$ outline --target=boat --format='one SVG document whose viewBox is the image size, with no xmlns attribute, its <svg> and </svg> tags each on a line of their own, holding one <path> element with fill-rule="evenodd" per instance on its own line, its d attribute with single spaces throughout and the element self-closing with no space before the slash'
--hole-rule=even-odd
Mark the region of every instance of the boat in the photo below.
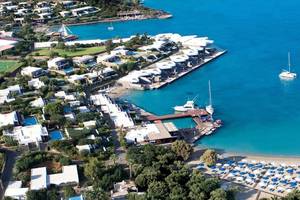
<svg viewBox="0 0 300 200">
<path fill-rule="evenodd" d="M 111 22 L 110 25 L 108 28 L 109 31 L 113 31 L 114 29 L 113 25 L 112 24 Z"/>
<path fill-rule="evenodd" d="M 214 111 L 214 109 L 212 105 L 212 101 L 211 90 L 210 79 L 208 83 L 209 91 L 209 103 L 206 107 L 206 111 L 211 115 L 213 115 Z"/>
<path fill-rule="evenodd" d="M 195 108 L 195 101 L 197 97 L 197 95 L 193 100 L 189 100 L 182 106 L 175 106 L 174 109 L 175 111 L 180 112 L 185 112 L 190 110 L 194 110 Z"/>
<path fill-rule="evenodd" d="M 286 80 L 291 80 L 295 78 L 296 78 L 297 74 L 292 72 L 291 71 L 291 67 L 290 56 L 290 52 L 288 52 L 288 70 L 283 70 L 279 75 L 280 78 Z"/>
<path fill-rule="evenodd" d="M 62 24 L 60 28 L 59 27 L 58 31 L 54 32 L 50 32 L 50 35 L 53 36 L 60 37 L 65 41 L 72 41 L 78 39 L 78 36 L 74 35 L 68 27 L 63 24 Z"/>
</svg>

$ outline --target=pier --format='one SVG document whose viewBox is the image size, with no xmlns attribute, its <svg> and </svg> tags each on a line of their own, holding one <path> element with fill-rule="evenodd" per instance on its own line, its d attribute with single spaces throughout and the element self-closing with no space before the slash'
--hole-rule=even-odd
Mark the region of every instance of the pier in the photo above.
<svg viewBox="0 0 300 200">
<path fill-rule="evenodd" d="M 152 115 L 147 116 L 147 120 L 152 121 L 170 120 L 173 119 L 186 118 L 190 117 L 194 119 L 195 118 L 197 118 L 201 121 L 201 119 L 199 119 L 200 116 L 205 116 L 209 115 L 207 111 L 203 109 L 195 109 L 193 110 L 192 110 L 180 113 L 177 113 L 165 115 L 160 116 Z"/>
</svg>

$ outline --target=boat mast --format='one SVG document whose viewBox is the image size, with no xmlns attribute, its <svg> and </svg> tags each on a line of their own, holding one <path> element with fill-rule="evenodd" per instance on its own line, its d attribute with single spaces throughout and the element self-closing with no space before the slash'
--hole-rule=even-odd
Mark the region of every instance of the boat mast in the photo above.
<svg viewBox="0 0 300 200">
<path fill-rule="evenodd" d="M 288 71 L 290 72 L 291 63 L 290 60 L 290 52 L 288 52 L 288 66 L 289 70 Z"/>
<path fill-rule="evenodd" d="M 211 88 L 210 80 L 208 81 L 209 91 L 209 105 L 212 105 L 212 101 Z"/>
</svg>

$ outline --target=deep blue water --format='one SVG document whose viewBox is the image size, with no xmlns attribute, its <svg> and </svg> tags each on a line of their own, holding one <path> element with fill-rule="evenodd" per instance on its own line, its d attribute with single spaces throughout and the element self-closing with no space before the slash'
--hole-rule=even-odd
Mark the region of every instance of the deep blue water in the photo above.
<svg viewBox="0 0 300 200">
<path fill-rule="evenodd" d="M 133 21 L 124 23 L 114 23 L 115 31 L 107 31 L 108 24 L 102 24 L 70 27 L 73 32 L 80 35 L 81 39 L 120 37 L 126 37 L 138 33 L 145 33 L 154 34 L 166 32 L 176 32 L 182 34 L 196 34 L 200 36 L 207 36 L 214 40 L 217 45 L 228 50 L 226 55 L 161 90 L 142 92 L 134 92 L 125 97 L 129 100 L 156 114 L 165 114 L 171 112 L 173 106 L 182 104 L 189 98 L 199 95 L 198 104 L 203 105 L 207 102 L 207 81 L 211 79 L 214 106 L 216 110 L 216 118 L 221 118 L 225 124 L 218 132 L 200 141 L 201 145 L 224 149 L 228 151 L 234 151 L 246 153 L 300 156 L 299 144 L 300 140 L 300 82 L 299 78 L 291 82 L 281 82 L 277 76 L 287 62 L 287 52 L 291 51 L 293 70 L 300 74 L 300 14 L 299 10 L 300 0 L 270 0 L 266 1 L 256 0 L 247 1 L 233 0 L 163 0 L 146 0 L 146 5 L 170 11 L 175 17 L 168 20 Z"/>
</svg>

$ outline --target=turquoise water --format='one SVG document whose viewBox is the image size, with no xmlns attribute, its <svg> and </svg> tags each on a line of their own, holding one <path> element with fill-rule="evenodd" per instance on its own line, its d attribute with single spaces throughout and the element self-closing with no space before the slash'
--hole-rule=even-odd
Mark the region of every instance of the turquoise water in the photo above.
<svg viewBox="0 0 300 200">
<path fill-rule="evenodd" d="M 39 122 L 37 120 L 34 116 L 30 116 L 23 119 L 25 120 L 23 122 L 24 126 L 28 126 L 35 125 Z"/>
<path fill-rule="evenodd" d="M 55 131 L 51 131 L 50 134 L 50 140 L 53 141 L 62 140 L 63 138 L 63 133 L 62 135 L 61 131 L 57 130 L 53 130 Z"/>
<path fill-rule="evenodd" d="M 177 32 L 183 34 L 197 34 L 201 36 L 209 36 L 219 46 L 228 50 L 226 55 L 161 90 L 142 92 L 135 92 L 125 98 L 157 114 L 163 114 L 171 112 L 174 105 L 182 105 L 187 99 L 199 95 L 198 104 L 203 105 L 207 102 L 207 81 L 211 80 L 213 96 L 213 101 L 216 111 L 216 118 L 221 118 L 225 123 L 224 127 L 214 134 L 200 141 L 201 145 L 245 153 L 300 156 L 300 149 L 298 144 L 300 140 L 300 82 L 299 78 L 291 82 L 281 82 L 277 76 L 287 62 L 287 52 L 291 51 L 293 70 L 300 74 L 300 26 L 300 0 L 271 0 L 267 1 L 255 0 L 248 1 L 232 0 L 188 0 L 184 1 L 178 0 L 146 0 L 147 5 L 167 10 L 173 14 L 174 18 L 167 20 L 158 20 L 136 21 L 114 24 L 115 31 L 107 31 L 108 24 L 89 25 L 71 27 L 73 32 L 80 35 L 80 39 L 103 38 L 109 38 L 115 36 L 127 37 L 137 32 L 153 34 L 165 32 Z"/>
</svg>

